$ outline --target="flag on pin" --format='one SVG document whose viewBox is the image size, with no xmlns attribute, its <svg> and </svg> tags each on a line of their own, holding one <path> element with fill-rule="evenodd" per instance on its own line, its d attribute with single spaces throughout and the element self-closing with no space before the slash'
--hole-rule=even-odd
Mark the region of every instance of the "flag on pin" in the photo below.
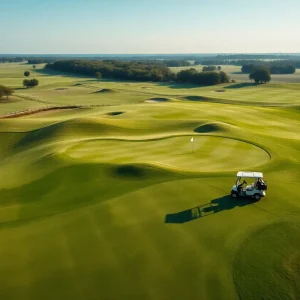
<svg viewBox="0 0 300 300">
<path fill-rule="evenodd" d="M 190 141 L 192 143 L 193 147 L 193 153 L 194 151 L 194 138 L 192 137 Z"/>
</svg>

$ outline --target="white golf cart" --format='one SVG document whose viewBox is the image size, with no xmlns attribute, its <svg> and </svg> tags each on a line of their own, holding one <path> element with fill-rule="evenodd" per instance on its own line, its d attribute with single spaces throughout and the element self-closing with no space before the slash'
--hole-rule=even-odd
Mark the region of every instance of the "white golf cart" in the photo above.
<svg viewBox="0 0 300 300">
<path fill-rule="evenodd" d="M 266 196 L 267 184 L 267 183 L 263 181 L 263 174 L 260 172 L 243 172 L 241 171 L 237 173 L 237 177 L 236 184 L 232 187 L 231 194 L 232 198 L 237 198 L 238 196 L 245 197 L 251 197 L 258 201 L 262 197 Z M 249 186 L 247 182 L 246 182 L 245 178 L 251 178 L 251 182 L 253 179 L 253 182 Z M 244 186 L 245 183 L 248 186 Z"/>
</svg>

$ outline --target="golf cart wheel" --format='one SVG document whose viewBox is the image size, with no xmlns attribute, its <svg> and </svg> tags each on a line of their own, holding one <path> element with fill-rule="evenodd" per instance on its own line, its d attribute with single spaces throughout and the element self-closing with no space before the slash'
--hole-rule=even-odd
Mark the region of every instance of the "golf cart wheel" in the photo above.
<svg viewBox="0 0 300 300">
<path fill-rule="evenodd" d="M 238 196 L 237 192 L 233 191 L 231 193 L 231 197 L 233 198 L 237 198 Z"/>
<path fill-rule="evenodd" d="M 258 194 L 255 194 L 254 197 L 255 200 L 259 201 L 261 198 L 262 197 Z"/>
</svg>

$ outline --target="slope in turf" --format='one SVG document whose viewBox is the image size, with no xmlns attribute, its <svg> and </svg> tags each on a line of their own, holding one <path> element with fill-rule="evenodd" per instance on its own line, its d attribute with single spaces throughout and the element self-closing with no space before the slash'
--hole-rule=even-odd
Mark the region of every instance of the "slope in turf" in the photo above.
<svg viewBox="0 0 300 300">
<path fill-rule="evenodd" d="M 94 206 L 39 220 L 17 226 L 9 226 L 0 232 L 2 244 L 0 251 L 0 273 L 2 280 L 0 286 L 0 298 L 11 300 L 21 297 L 25 300 L 40 299 L 55 299 L 63 296 L 67 299 L 97 299 L 100 292 L 102 299 L 130 299 L 135 298 L 154 299 L 181 299 L 187 297 L 191 299 L 205 298 L 222 299 L 222 289 L 226 287 L 227 295 L 234 299 L 235 293 L 232 278 L 227 270 L 229 266 L 226 257 L 230 251 L 225 245 L 230 239 L 229 231 L 237 234 L 245 216 L 250 215 L 249 220 L 256 219 L 251 206 L 242 212 L 241 208 L 236 207 L 187 223 L 185 227 L 164 223 L 165 215 L 173 211 L 177 211 L 207 203 L 222 196 L 222 192 L 210 185 L 213 181 L 196 179 L 175 181 L 159 184 L 132 192 Z M 223 222 L 226 226 L 217 226 L 216 217 Z M 229 183 L 227 179 L 221 178 L 220 181 Z M 215 289 L 216 284 L 219 288 Z"/>
<path fill-rule="evenodd" d="M 1 190 L 0 211 L 0 223 L 8 222 L 45 216 L 52 215 L 80 207 L 91 205 L 93 203 L 100 203 L 140 188 L 160 182 L 174 179 L 180 177 L 180 174 L 173 172 L 169 172 L 148 166 L 135 164 L 117 165 L 79 164 L 79 165 L 61 166 L 49 174 L 28 184 L 15 188 Z M 46 167 L 46 163 L 40 162 L 39 165 Z M 117 185 L 117 190 L 111 187 Z"/>
</svg>

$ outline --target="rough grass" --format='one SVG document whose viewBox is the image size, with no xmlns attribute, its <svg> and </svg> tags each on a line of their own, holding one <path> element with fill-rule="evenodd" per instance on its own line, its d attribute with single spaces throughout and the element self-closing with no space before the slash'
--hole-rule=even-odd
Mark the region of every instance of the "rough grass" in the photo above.
<svg viewBox="0 0 300 300">
<path fill-rule="evenodd" d="M 44 105 L 34 99 L 48 102 L 47 106 L 81 105 L 89 107 L 76 110 L 54 110 L 0 121 L 0 279 L 0 298 L 5 300 L 72 299 L 85 300 L 100 299 L 243 299 L 297 299 L 299 292 L 299 248 L 300 200 L 297 187 L 300 180 L 300 139 L 299 102 L 300 84 L 273 84 L 257 86 L 237 83 L 216 87 L 199 87 L 174 84 L 97 81 L 87 78 L 31 70 L 32 75 L 40 80 L 41 85 L 34 89 L 22 89 L 20 85 L 28 65 L 0 64 L 0 82 L 21 89 L 16 91 L 25 97 L 0 104 L 0 114 L 30 108 L 37 109 Z M 262 171 L 269 187 L 265 198 L 255 203 L 245 199 L 232 200 L 229 195 L 236 173 L 240 169 Z M 163 98 L 172 100 L 148 105 L 145 100 Z M 101 89 L 114 89 L 116 93 L 94 93 Z M 190 138 L 195 138 L 194 153 Z M 189 101 L 196 98 L 204 101 Z M 223 88 L 226 92 L 215 92 Z"/>
</svg>

